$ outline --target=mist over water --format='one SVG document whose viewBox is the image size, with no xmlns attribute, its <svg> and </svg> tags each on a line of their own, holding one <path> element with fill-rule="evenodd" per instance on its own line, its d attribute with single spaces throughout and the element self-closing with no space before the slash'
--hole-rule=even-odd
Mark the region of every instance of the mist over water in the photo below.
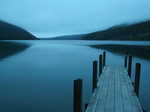
<svg viewBox="0 0 150 112">
<path fill-rule="evenodd" d="M 150 6 L 150 1 L 148 0 L 60 0 L 25 0 L 0 0 L 0 19 L 4 20 L 9 22 L 20 26 L 26 29 L 30 32 L 34 34 L 39 37 L 51 37 L 63 35 L 67 35 L 85 33 L 92 32 L 98 30 L 104 29 L 118 24 L 130 23 L 149 19 L 150 17 L 150 9 L 149 4 Z"/>
</svg>

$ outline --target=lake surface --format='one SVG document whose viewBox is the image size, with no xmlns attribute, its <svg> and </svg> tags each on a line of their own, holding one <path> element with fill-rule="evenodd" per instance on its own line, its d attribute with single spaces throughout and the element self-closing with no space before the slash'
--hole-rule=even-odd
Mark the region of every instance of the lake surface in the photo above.
<svg viewBox="0 0 150 112">
<path fill-rule="evenodd" d="M 150 42 L 135 42 L 103 41 L 48 41 L 42 40 L 44 41 L 17 41 L 17 42 L 30 44 L 31 46 L 27 49 L 15 55 L 0 60 L 0 111 L 5 112 L 73 112 L 73 80 L 81 77 L 84 81 L 83 102 L 84 104 L 88 102 L 92 94 L 92 61 L 94 60 L 98 60 L 99 54 L 101 54 L 104 50 L 92 48 L 86 45 L 105 44 L 141 45 L 150 45 Z M 150 87 L 149 89 L 150 81 L 150 60 L 146 60 L 138 57 L 134 57 L 133 62 L 133 75 L 132 80 L 134 77 L 134 72 L 135 66 L 134 66 L 136 62 L 140 62 L 142 65 L 142 69 L 140 91 L 140 100 L 142 104 L 146 110 L 150 110 L 150 105 L 149 107 L 150 99 Z M 122 66 L 124 61 L 124 55 L 122 55 L 110 52 L 107 51 L 107 65 Z"/>
</svg>

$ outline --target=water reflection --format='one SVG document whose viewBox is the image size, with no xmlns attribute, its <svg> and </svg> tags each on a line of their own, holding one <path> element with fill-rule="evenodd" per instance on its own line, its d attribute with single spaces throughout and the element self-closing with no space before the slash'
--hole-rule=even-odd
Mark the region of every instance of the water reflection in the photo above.
<svg viewBox="0 0 150 112">
<path fill-rule="evenodd" d="M 104 45 L 91 45 L 89 46 L 95 48 L 100 49 L 104 49 L 114 53 L 128 55 L 139 57 L 146 59 L 148 59 L 149 61 L 150 57 L 150 45 L 145 45 L 147 46 L 143 45 L 145 46 L 131 45 L 123 45 L 119 44 L 121 45 L 106 44 Z"/>
<path fill-rule="evenodd" d="M 9 41 L 0 41 L 0 59 L 2 59 L 16 54 L 28 48 L 30 46 L 27 44 L 15 42 L 11 41 L 13 42 Z"/>
<path fill-rule="evenodd" d="M 1 105 L 0 111 L 7 112 L 38 112 L 61 112 L 59 111 L 66 112 L 72 112 L 72 102 L 73 98 L 72 94 L 73 88 L 73 80 L 77 78 L 82 78 L 84 81 L 84 96 L 83 94 L 84 103 L 88 102 L 92 92 L 91 88 L 92 68 L 92 61 L 98 59 L 99 54 L 103 52 L 103 50 L 89 47 L 82 44 L 70 44 L 72 43 L 66 44 L 57 42 L 52 44 L 46 41 L 40 41 L 32 42 L 28 42 L 33 45 L 26 50 L 10 57 L 0 61 L 0 91 L 1 89 L 0 98 L 0 107 Z M 149 73 L 149 69 L 150 61 L 134 57 L 134 62 L 142 62 L 142 75 L 140 93 L 140 98 L 143 104 L 146 109 L 150 108 L 148 104 L 149 104 L 150 100 L 150 89 L 146 86 L 150 84 L 148 73 Z M 123 65 L 124 59 L 124 54 L 116 54 L 112 52 L 107 52 L 107 65 L 119 66 Z"/>
</svg>

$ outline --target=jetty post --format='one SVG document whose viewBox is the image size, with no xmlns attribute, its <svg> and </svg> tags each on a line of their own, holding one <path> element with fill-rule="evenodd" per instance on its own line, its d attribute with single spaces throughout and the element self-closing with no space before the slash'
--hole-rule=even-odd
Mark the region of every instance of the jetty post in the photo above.
<svg viewBox="0 0 150 112">
<path fill-rule="evenodd" d="M 141 64 L 140 63 L 136 63 L 135 77 L 135 92 L 137 95 L 138 97 L 139 95 L 139 91 L 140 83 L 141 69 Z"/>
<path fill-rule="evenodd" d="M 73 109 L 74 107 L 73 112 L 82 112 L 82 95 L 83 83 L 82 79 L 76 79 L 78 80 L 74 80 L 74 85 L 73 94 L 74 94 L 73 101 Z"/>
<path fill-rule="evenodd" d="M 99 77 L 102 73 L 103 67 L 103 56 L 101 54 L 99 57 Z"/>
<path fill-rule="evenodd" d="M 103 55 L 103 67 L 105 67 L 106 63 L 106 52 L 104 50 Z"/>
<path fill-rule="evenodd" d="M 125 56 L 124 65 L 125 68 L 127 68 L 128 56 Z"/>
<path fill-rule="evenodd" d="M 93 93 L 96 87 L 97 89 L 97 72 L 98 74 L 97 70 L 98 72 L 97 68 L 98 62 L 97 61 L 93 61 L 93 74 L 92 82 L 93 84 L 92 91 Z"/>
<path fill-rule="evenodd" d="M 131 79 L 131 77 L 132 65 L 132 56 L 129 56 L 128 65 L 128 74 Z"/>
</svg>

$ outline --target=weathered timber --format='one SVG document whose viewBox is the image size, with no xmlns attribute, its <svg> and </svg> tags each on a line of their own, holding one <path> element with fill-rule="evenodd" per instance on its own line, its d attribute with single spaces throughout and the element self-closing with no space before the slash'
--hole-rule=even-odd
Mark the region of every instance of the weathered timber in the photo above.
<svg viewBox="0 0 150 112">
<path fill-rule="evenodd" d="M 102 73 L 103 67 L 103 58 L 101 54 L 99 57 L 99 77 Z"/>
<path fill-rule="evenodd" d="M 98 66 L 97 68 L 98 63 L 99 62 L 95 61 L 93 63 L 93 76 L 92 80 L 93 86 L 92 84 L 93 88 L 92 86 L 92 91 L 93 93 L 96 87 L 97 89 L 97 79 L 98 69 L 97 71 Z"/>
<path fill-rule="evenodd" d="M 106 63 L 106 52 L 103 52 L 103 67 L 105 67 Z"/>
<path fill-rule="evenodd" d="M 126 56 L 125 55 L 124 66 L 126 68 L 127 68 L 127 64 L 128 60 L 127 62 L 128 57 Z"/>
<path fill-rule="evenodd" d="M 96 88 L 90 101 L 86 110 L 86 112 L 143 112 L 141 105 L 138 98 L 136 94 L 127 70 L 123 67 L 114 67 L 106 66 L 104 69 L 104 70 L 100 77 Z"/>
<path fill-rule="evenodd" d="M 132 56 L 129 56 L 128 65 L 128 74 L 131 79 L 131 77 L 132 65 Z"/>
<path fill-rule="evenodd" d="M 138 97 L 139 95 L 139 90 L 140 82 L 141 68 L 141 64 L 140 63 L 136 63 L 135 77 L 135 92 L 137 95 Z"/>
<path fill-rule="evenodd" d="M 74 80 L 74 85 L 73 94 L 74 92 L 73 106 L 74 107 L 73 112 L 82 112 L 82 87 L 83 89 L 82 85 L 83 87 L 83 83 L 82 79 L 76 79 L 78 80 Z"/>
</svg>

